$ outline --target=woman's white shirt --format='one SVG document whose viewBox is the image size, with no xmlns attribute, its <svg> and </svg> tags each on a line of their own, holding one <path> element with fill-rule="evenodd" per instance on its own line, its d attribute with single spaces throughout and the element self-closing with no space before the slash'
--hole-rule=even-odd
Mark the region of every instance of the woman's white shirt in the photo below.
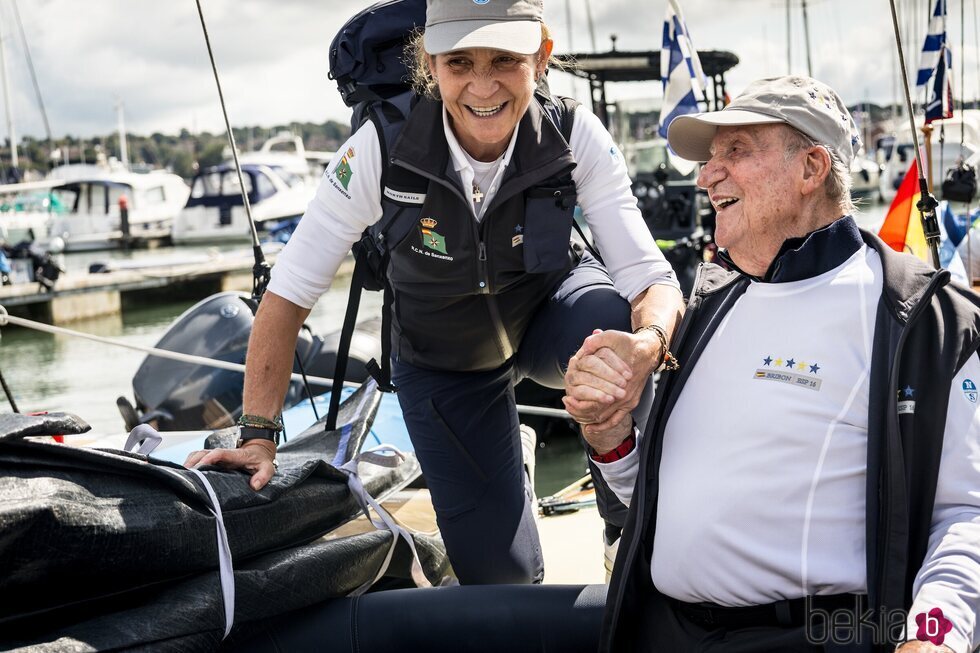
<svg viewBox="0 0 980 653">
<path fill-rule="evenodd" d="M 328 289 L 339 266 L 364 230 L 379 220 L 382 214 L 380 181 L 382 165 L 378 135 L 373 123 L 367 122 L 337 151 L 301 221 L 273 267 L 269 291 L 305 308 L 312 308 L 319 296 Z M 660 284 L 677 286 L 672 269 L 658 248 L 637 207 L 623 158 L 608 132 L 596 116 L 579 107 L 576 113 L 569 145 L 577 164 L 572 174 L 581 207 L 592 236 L 619 293 L 630 302 L 650 286 Z M 464 183 L 473 178 L 473 170 L 448 125 L 445 129 L 454 166 Z M 513 154 L 516 137 L 511 141 L 495 179 L 499 181 Z M 482 202 L 489 202 L 495 185 Z"/>
</svg>

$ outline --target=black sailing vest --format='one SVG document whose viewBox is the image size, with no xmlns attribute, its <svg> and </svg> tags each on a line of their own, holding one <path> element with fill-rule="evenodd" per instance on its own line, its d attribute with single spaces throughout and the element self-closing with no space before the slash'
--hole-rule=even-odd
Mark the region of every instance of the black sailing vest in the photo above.
<svg viewBox="0 0 980 653">
<path fill-rule="evenodd" d="M 397 359 L 419 367 L 465 371 L 491 370 L 513 357 L 538 306 L 577 262 L 568 248 L 576 196 L 570 173 L 575 164 L 568 144 L 535 97 L 519 123 L 515 149 L 498 191 L 478 224 L 473 215 L 468 192 L 462 189 L 446 143 L 441 102 L 422 99 L 414 106 L 388 154 L 382 188 L 383 224 L 389 224 L 387 277 L 393 291 L 392 352 Z"/>
</svg>

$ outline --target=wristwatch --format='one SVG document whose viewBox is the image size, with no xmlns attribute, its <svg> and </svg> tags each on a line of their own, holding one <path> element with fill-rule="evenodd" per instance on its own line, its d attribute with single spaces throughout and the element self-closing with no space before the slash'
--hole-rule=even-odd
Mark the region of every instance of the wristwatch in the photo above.
<svg viewBox="0 0 980 653">
<path fill-rule="evenodd" d="M 248 441 L 256 439 L 260 439 L 269 441 L 278 446 L 279 442 L 280 430 L 278 429 L 247 426 L 239 426 L 239 438 L 236 445 L 239 448 Z"/>
</svg>

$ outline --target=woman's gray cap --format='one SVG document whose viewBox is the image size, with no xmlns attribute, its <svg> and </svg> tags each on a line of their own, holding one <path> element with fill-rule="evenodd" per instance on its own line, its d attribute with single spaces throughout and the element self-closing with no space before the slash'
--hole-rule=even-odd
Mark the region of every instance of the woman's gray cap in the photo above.
<svg viewBox="0 0 980 653">
<path fill-rule="evenodd" d="M 719 127 L 779 123 L 787 124 L 836 153 L 844 164 L 849 166 L 855 153 L 863 146 L 857 128 L 841 97 L 826 84 L 805 76 L 784 76 L 754 81 L 740 95 L 721 111 L 680 116 L 671 121 L 668 131 L 668 141 L 672 149 L 683 158 L 693 161 L 706 161 L 710 159 L 710 145 Z"/>
<path fill-rule="evenodd" d="M 426 23 L 424 37 L 425 51 L 432 55 L 469 48 L 490 48 L 524 54 L 538 53 L 542 40 L 542 27 L 543 5 L 542 0 L 427 0 Z"/>
</svg>

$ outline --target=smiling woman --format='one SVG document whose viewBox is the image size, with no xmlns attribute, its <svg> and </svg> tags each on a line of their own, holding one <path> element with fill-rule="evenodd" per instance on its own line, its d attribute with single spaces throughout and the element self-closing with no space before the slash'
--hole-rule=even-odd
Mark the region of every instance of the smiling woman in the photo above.
<svg viewBox="0 0 980 653">
<path fill-rule="evenodd" d="M 542 0 L 427 0 L 425 34 L 416 37 L 406 53 L 415 66 L 415 93 L 397 120 L 381 108 L 339 150 L 345 156 L 325 174 L 314 200 L 278 260 L 251 334 L 243 412 L 274 426 L 291 364 L 294 337 L 308 311 L 329 286 L 341 262 L 365 232 L 383 251 L 392 306 L 391 379 L 436 509 L 440 530 L 455 572 L 462 584 L 541 583 L 544 571 L 528 476 L 535 435 L 518 421 L 513 386 L 526 376 L 551 388 L 563 388 L 569 359 L 595 330 L 616 334 L 608 346 L 618 348 L 623 374 L 594 397 L 577 403 L 591 429 L 616 433 L 646 419 L 650 371 L 660 364 L 665 344 L 650 325 L 670 335 L 683 306 L 674 276 L 638 212 L 622 156 L 602 124 L 573 100 L 551 95 L 544 76 L 553 45 L 542 22 Z M 244 440 L 241 449 L 206 454 L 210 459 L 251 471 L 253 486 L 260 489 L 273 474 L 274 438 Z M 575 204 L 580 205 L 605 261 L 576 253 L 569 245 Z M 601 514 L 620 525 L 626 511 L 603 486 L 598 492 Z M 407 6 L 389 1 L 365 10 L 378 13 Z"/>
</svg>

